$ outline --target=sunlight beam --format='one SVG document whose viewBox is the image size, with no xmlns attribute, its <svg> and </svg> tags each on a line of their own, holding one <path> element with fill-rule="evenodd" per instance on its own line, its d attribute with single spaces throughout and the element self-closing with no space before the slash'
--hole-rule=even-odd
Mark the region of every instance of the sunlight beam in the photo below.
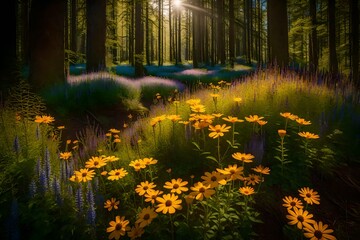
<svg viewBox="0 0 360 240">
<path fill-rule="evenodd" d="M 181 7 L 182 3 L 181 0 L 174 0 L 173 4 L 175 5 L 173 6 L 177 8 Z"/>
</svg>

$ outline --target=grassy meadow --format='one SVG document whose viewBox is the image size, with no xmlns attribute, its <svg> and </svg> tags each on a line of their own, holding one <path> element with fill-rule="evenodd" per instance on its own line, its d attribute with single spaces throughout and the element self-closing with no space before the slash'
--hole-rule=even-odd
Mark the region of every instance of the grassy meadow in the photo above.
<svg viewBox="0 0 360 240">
<path fill-rule="evenodd" d="M 359 92 L 344 81 L 335 85 L 320 77 L 316 78 L 298 74 L 292 71 L 261 70 L 240 79 L 242 69 L 235 77 L 224 70 L 206 70 L 204 77 L 194 70 L 184 68 L 176 72 L 162 70 L 163 76 L 153 76 L 136 80 L 110 73 L 70 76 L 67 84 L 55 86 L 38 96 L 24 82 L 10 91 L 10 98 L 2 105 L 0 120 L 0 151 L 1 155 L 0 192 L 0 218 L 3 223 L 0 234 L 11 239 L 145 239 L 354 239 L 359 233 L 358 228 L 360 207 L 356 193 L 360 187 L 357 171 L 360 163 L 360 117 Z M 66 119 L 70 126 L 75 114 L 89 114 L 98 120 L 70 127 L 59 123 L 57 118 Z M 96 115 L 105 109 L 112 120 L 103 125 Z"/>
</svg>

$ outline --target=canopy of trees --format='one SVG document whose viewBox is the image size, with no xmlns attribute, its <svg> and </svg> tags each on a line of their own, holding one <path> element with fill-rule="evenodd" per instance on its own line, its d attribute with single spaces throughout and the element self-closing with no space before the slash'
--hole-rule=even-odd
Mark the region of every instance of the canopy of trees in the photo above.
<svg viewBox="0 0 360 240">
<path fill-rule="evenodd" d="M 70 64 L 86 63 L 88 72 L 103 70 L 114 65 L 127 63 L 135 67 L 136 77 L 145 75 L 144 64 L 162 65 L 166 63 L 178 64 L 189 63 L 196 67 L 219 64 L 233 66 L 238 58 L 249 64 L 275 63 L 282 67 L 297 66 L 313 71 L 327 71 L 344 74 L 354 81 L 359 79 L 359 2 L 355 0 L 175 0 L 30 0 L 18 1 L 6 0 L 3 4 L 6 8 L 2 23 L 9 35 L 5 35 L 6 43 L 2 44 L 3 62 L 16 66 L 29 66 L 29 80 L 40 87 L 56 82 L 65 81 Z M 4 67 L 2 82 L 10 81 L 7 75 L 12 74 L 14 68 Z"/>
</svg>

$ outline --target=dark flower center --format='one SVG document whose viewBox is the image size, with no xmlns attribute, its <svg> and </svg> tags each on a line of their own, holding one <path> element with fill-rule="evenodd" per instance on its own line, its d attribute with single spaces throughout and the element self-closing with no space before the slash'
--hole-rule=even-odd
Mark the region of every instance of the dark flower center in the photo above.
<svg viewBox="0 0 360 240">
<path fill-rule="evenodd" d="M 146 220 L 150 219 L 150 215 L 149 214 L 145 214 L 143 218 L 145 220 Z"/>
<path fill-rule="evenodd" d="M 120 175 L 120 172 L 116 172 L 115 175 L 118 175 L 116 176 Z"/>
<path fill-rule="evenodd" d="M 117 223 L 115 227 L 115 231 L 116 230 L 118 231 L 122 229 L 122 224 L 121 223 Z"/>
<path fill-rule="evenodd" d="M 143 189 L 146 190 L 148 189 L 148 186 L 144 186 Z"/>
<path fill-rule="evenodd" d="M 296 207 L 296 203 L 294 201 L 289 204 L 294 207 L 295 205 Z"/>
<path fill-rule="evenodd" d="M 307 198 L 310 198 L 311 196 L 310 192 L 309 194 L 308 192 L 306 195 Z"/>
<path fill-rule="evenodd" d="M 299 222 L 303 222 L 304 221 L 304 217 L 302 215 L 298 215 L 297 218 L 297 219 Z"/>
<path fill-rule="evenodd" d="M 322 237 L 322 232 L 318 230 L 317 229 L 314 233 L 314 235 L 317 239 L 321 239 Z"/>
<path fill-rule="evenodd" d="M 169 207 L 172 205 L 172 201 L 171 200 L 167 200 L 165 203 L 166 206 Z"/>
<path fill-rule="evenodd" d="M 174 184 L 173 187 L 175 189 L 179 188 L 179 185 L 178 184 Z"/>
<path fill-rule="evenodd" d="M 202 186 L 199 190 L 200 194 L 201 193 L 205 192 L 205 188 L 203 187 Z"/>
<path fill-rule="evenodd" d="M 86 177 L 87 175 L 87 173 L 82 173 L 82 177 Z"/>
<path fill-rule="evenodd" d="M 230 173 L 233 174 L 235 173 L 235 170 L 230 170 Z"/>
<path fill-rule="evenodd" d="M 99 164 L 98 160 L 97 162 L 96 160 L 94 163 L 95 166 Z"/>
<path fill-rule="evenodd" d="M 217 178 L 214 176 L 212 176 L 211 179 L 211 181 L 215 182 L 216 180 L 217 182 Z"/>
</svg>

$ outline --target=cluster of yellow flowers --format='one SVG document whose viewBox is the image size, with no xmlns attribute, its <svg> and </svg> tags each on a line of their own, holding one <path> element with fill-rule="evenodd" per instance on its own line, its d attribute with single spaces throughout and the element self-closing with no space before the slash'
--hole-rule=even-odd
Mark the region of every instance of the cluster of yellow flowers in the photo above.
<svg viewBox="0 0 360 240">
<path fill-rule="evenodd" d="M 322 221 L 316 222 L 313 218 L 313 214 L 310 214 L 306 209 L 308 205 L 314 205 L 312 204 L 320 205 L 320 197 L 317 191 L 312 190 L 308 187 L 304 187 L 298 190 L 300 195 L 306 203 L 306 206 L 304 210 L 303 202 L 299 199 L 297 197 L 287 196 L 283 198 L 283 205 L 287 210 L 288 215 L 285 216 L 289 220 L 288 225 L 296 225 L 298 229 L 302 230 L 305 237 L 309 239 L 316 240 L 333 240 L 337 239 L 330 233 L 333 233 L 333 230 L 328 228 L 328 225 L 323 223 Z"/>
<path fill-rule="evenodd" d="M 145 168 L 147 167 L 145 166 L 157 164 L 158 160 L 151 158 L 142 158 L 144 159 L 139 159 L 131 161 L 129 165 L 129 166 L 133 167 L 135 171 L 138 171 Z"/>
<path fill-rule="evenodd" d="M 213 196 L 220 187 L 237 180 L 243 181 L 244 186 L 239 188 L 239 192 L 243 195 L 248 196 L 255 193 L 254 188 L 249 186 L 258 184 L 263 180 L 261 175 L 268 175 L 270 171 L 269 167 L 264 167 L 260 165 L 251 169 L 260 175 L 252 174 L 244 175 L 244 168 L 235 164 L 222 169 L 218 168 L 212 172 L 207 172 L 201 177 L 202 181 L 199 181 L 188 187 L 189 182 L 179 178 L 174 178 L 164 183 L 163 189 L 156 189 L 157 185 L 153 182 L 145 181 L 141 182 L 136 186 L 135 191 L 138 195 L 144 197 L 145 202 L 151 204 L 141 210 L 133 227 L 127 226 L 130 222 L 123 217 L 119 216 L 113 221 L 109 222 L 110 227 L 107 228 L 107 232 L 110 233 L 109 239 L 113 238 L 118 239 L 126 234 L 132 239 L 139 237 L 144 233 L 144 227 L 148 226 L 157 216 L 157 213 L 168 214 L 175 214 L 177 210 L 182 210 L 183 198 L 188 205 L 192 204 L 194 200 L 202 201 Z M 134 167 L 135 171 L 140 171 L 146 168 L 147 165 L 156 164 L 157 160 L 150 158 L 133 160 L 129 165 Z M 235 160 L 245 163 L 250 163 L 254 160 L 254 155 L 237 152 L 232 155 Z M 104 207 L 110 211 L 118 208 L 119 202 L 115 198 L 111 198 L 104 203 Z M 186 193 L 190 190 L 189 194 Z"/>
<path fill-rule="evenodd" d="M 35 121 L 36 123 L 40 123 L 49 124 L 55 121 L 54 117 L 53 117 L 49 115 L 44 115 L 40 116 L 35 116 Z"/>
<path fill-rule="evenodd" d="M 108 162 L 113 162 L 118 160 L 120 159 L 114 156 L 108 156 L 102 155 L 100 156 L 94 156 L 90 158 L 86 163 L 85 161 L 85 168 L 79 169 L 78 171 L 74 171 L 74 175 L 70 177 L 70 181 L 75 182 L 84 182 L 91 181 L 95 175 L 95 171 L 92 169 L 100 169 L 106 166 Z M 122 178 L 128 174 L 127 171 L 122 168 L 118 169 L 115 169 L 108 172 L 104 170 L 100 174 L 103 176 L 109 175 L 108 180 L 118 180 Z"/>
<path fill-rule="evenodd" d="M 266 123 L 267 125 L 267 121 L 263 120 L 265 118 L 257 115 L 251 115 L 247 117 L 245 117 L 245 120 L 251 123 L 257 123 L 261 126 L 265 125 Z"/>
<path fill-rule="evenodd" d="M 302 126 L 311 125 L 311 121 L 308 121 L 303 118 L 298 117 L 298 116 L 293 114 L 289 112 L 284 112 L 286 113 L 280 113 L 281 116 L 285 118 L 285 129 L 280 129 L 279 128 L 278 133 L 281 138 L 284 138 L 286 135 L 287 131 L 286 131 L 288 120 L 296 121 L 299 126 Z M 318 139 L 319 137 L 319 135 L 313 133 L 307 132 L 299 132 L 298 135 L 306 139 Z"/>
<path fill-rule="evenodd" d="M 254 187 L 264 181 L 263 175 L 270 175 L 270 169 L 261 165 L 250 169 L 254 172 L 248 174 L 244 173 L 245 164 L 252 163 L 255 156 L 248 153 L 234 152 L 231 157 L 241 164 L 230 164 L 226 167 L 221 167 L 211 172 L 205 172 L 200 181 L 188 186 L 189 182 L 179 178 L 174 178 L 164 183 L 163 189 L 156 189 L 157 185 L 151 181 L 144 181 L 139 183 L 134 190 L 140 196 L 150 205 L 143 208 L 138 214 L 134 226 L 130 227 L 130 221 L 123 216 L 117 215 L 114 221 L 110 221 L 106 231 L 110 234 L 108 239 L 118 239 L 126 234 L 132 239 L 140 237 L 144 232 L 144 228 L 150 224 L 159 214 L 173 214 L 182 209 L 183 198 L 188 206 L 195 201 L 202 201 L 213 196 L 223 186 L 236 181 L 241 181 L 242 185 L 237 191 L 246 197 L 256 193 Z M 220 113 L 205 114 L 206 108 L 199 99 L 190 99 L 186 101 L 189 106 L 191 112 L 187 121 L 183 121 L 179 114 L 157 116 L 149 120 L 153 129 L 164 121 L 169 120 L 174 123 L 189 124 L 196 130 L 208 128 L 208 137 L 219 140 L 224 134 L 235 128 L 234 124 L 244 122 L 244 120 L 234 116 L 223 117 L 222 120 L 232 124 L 232 127 L 225 124 L 213 124 L 224 115 Z M 283 200 L 288 213 L 289 225 L 295 225 L 304 231 L 304 236 L 313 239 L 336 239 L 331 234 L 334 230 L 328 229 L 328 225 L 313 220 L 313 215 L 304 209 L 302 201 L 295 197 L 286 196 Z M 128 175 L 128 171 L 123 168 L 109 169 L 109 163 L 119 160 L 116 156 L 108 156 L 102 155 L 92 157 L 85 162 L 85 167 L 75 171 L 69 181 L 76 182 L 87 182 L 92 180 L 97 173 L 111 181 L 119 180 Z M 286 131 L 288 120 L 296 121 L 299 126 L 309 125 L 312 123 L 289 112 L 279 114 L 285 118 L 285 128 L 277 131 L 282 140 L 286 135 Z M 299 190 L 299 194 L 307 204 L 320 204 L 320 197 L 317 192 L 309 188 L 305 187 Z M 151 165 L 157 164 L 158 160 L 149 157 L 132 161 L 128 164 L 137 172 L 141 171 Z M 269 123 L 260 115 L 250 115 L 245 117 L 245 121 L 261 127 Z M 106 133 L 110 143 L 120 143 L 120 130 L 113 128 Z M 104 202 L 104 208 L 110 211 L 119 209 L 120 201 L 115 198 L 110 198 Z M 50 116 L 36 116 L 35 123 L 51 124 L 55 119 Z M 318 135 L 308 132 L 299 132 L 298 135 L 306 139 L 318 139 Z M 73 154 L 69 151 L 60 152 L 59 158 L 68 161 L 72 158 Z M 239 105 L 242 101 L 241 97 L 234 97 L 234 102 Z M 216 100 L 220 95 L 215 92 L 209 95 Z M 221 86 L 211 86 L 215 91 L 221 90 Z M 156 94 L 157 99 L 161 99 L 160 94 Z M 174 101 L 177 107 L 180 101 Z M 132 115 L 128 115 L 129 119 L 132 119 Z M 220 81 L 220 85 L 226 83 Z M 61 126 L 59 130 L 65 129 Z M 124 123 L 124 128 L 128 126 Z"/>
<path fill-rule="evenodd" d="M 166 119 L 166 115 L 162 115 L 151 119 L 150 123 L 152 127 L 155 127 L 159 122 L 159 124 Z"/>
<path fill-rule="evenodd" d="M 110 142 L 116 143 L 120 143 L 121 142 L 120 135 L 119 137 L 120 130 L 118 130 L 114 128 L 110 129 L 107 131 L 109 132 L 104 135 L 107 137 L 108 137 Z"/>
</svg>

